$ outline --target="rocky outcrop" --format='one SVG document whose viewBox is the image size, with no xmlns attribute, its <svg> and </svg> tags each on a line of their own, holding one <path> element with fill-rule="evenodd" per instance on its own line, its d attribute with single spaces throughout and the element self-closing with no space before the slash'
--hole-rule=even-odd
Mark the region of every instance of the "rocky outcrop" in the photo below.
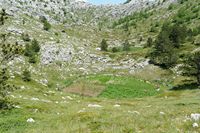
<svg viewBox="0 0 200 133">
<path fill-rule="evenodd" d="M 124 4 L 112 5 L 93 5 L 83 0 L 33 0 L 35 1 L 29 0 L 0 0 L 0 7 L 6 9 L 10 15 L 15 15 L 17 18 L 18 14 L 26 14 L 28 14 L 26 15 L 37 17 L 44 16 L 50 21 L 55 23 L 56 22 L 68 22 L 78 24 L 90 24 L 92 25 L 97 24 L 98 21 L 105 18 L 110 19 L 116 19 L 122 17 L 126 15 L 130 15 L 131 13 L 151 6 L 156 5 L 161 1 L 163 0 L 133 0 L 128 3 Z M 166 3 L 170 3 L 175 1 L 177 0 L 167 0 Z"/>
</svg>

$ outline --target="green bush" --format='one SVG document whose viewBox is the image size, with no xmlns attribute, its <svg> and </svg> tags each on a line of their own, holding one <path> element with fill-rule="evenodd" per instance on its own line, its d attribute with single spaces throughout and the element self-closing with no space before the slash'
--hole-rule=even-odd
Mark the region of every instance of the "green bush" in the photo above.
<svg viewBox="0 0 200 133">
<path fill-rule="evenodd" d="M 33 64 L 37 62 L 36 58 L 36 54 L 35 56 L 34 54 L 30 56 L 28 61 L 30 62 L 28 63 L 33 63 Z"/>
<path fill-rule="evenodd" d="M 37 62 L 36 58 L 38 54 L 39 50 L 40 52 L 40 47 L 39 42 L 35 39 L 31 42 L 31 46 L 30 44 L 26 44 L 25 48 L 24 53 L 25 56 L 29 57 L 29 63 L 36 63 Z"/>
<path fill-rule="evenodd" d="M 198 51 L 192 54 L 188 55 L 187 56 L 187 57 L 184 62 L 183 70 L 183 74 L 189 76 L 195 77 L 197 79 L 197 83 L 200 87 L 200 51 Z"/>
<path fill-rule="evenodd" d="M 152 47 L 153 43 L 153 41 L 151 37 L 150 36 L 147 40 L 146 46 L 144 47 Z"/>
<path fill-rule="evenodd" d="M 18 55 L 19 55 L 22 48 L 18 43 L 14 44 L 6 44 L 6 39 L 5 37 L 0 45 L 0 52 L 1 54 L 0 63 L 1 61 L 0 66 L 0 109 L 4 108 L 8 108 L 10 104 L 8 101 L 8 96 L 7 98 L 8 92 L 12 91 L 12 90 L 17 87 L 13 87 L 15 86 L 9 84 L 8 81 L 10 77 L 8 73 L 9 72 L 8 68 L 8 63 L 12 60 Z M 7 36 L 6 34 L 5 36 Z"/>
<path fill-rule="evenodd" d="M 149 56 L 152 63 L 158 65 L 162 66 L 163 67 L 168 68 L 176 64 L 177 58 L 177 54 L 175 48 L 178 48 L 180 45 L 180 39 L 179 41 L 181 35 L 176 33 L 180 33 L 178 32 L 174 32 L 176 31 L 175 29 L 177 28 L 173 28 L 169 23 L 165 23 L 162 28 L 162 29 L 154 43 L 154 47 Z"/>
<path fill-rule="evenodd" d="M 51 27 L 51 25 L 48 21 L 44 21 L 43 25 L 43 29 L 47 31 L 49 31 Z"/>
<path fill-rule="evenodd" d="M 31 46 L 34 52 L 38 53 L 40 51 L 40 47 L 39 43 L 36 39 L 32 39 L 34 40 L 30 43 L 33 44 Z"/>
<path fill-rule="evenodd" d="M 113 47 L 112 50 L 113 53 L 119 52 L 119 49 L 117 47 Z"/>
<path fill-rule="evenodd" d="M 22 39 L 22 40 L 27 41 L 27 42 L 31 40 L 28 34 L 26 33 L 24 33 L 21 35 Z"/>
<path fill-rule="evenodd" d="M 130 45 L 127 39 L 123 44 L 123 51 L 130 51 Z"/>
<path fill-rule="evenodd" d="M 23 81 L 27 82 L 31 81 L 31 75 L 30 70 L 29 72 L 26 68 L 23 72 L 22 77 Z"/>
<path fill-rule="evenodd" d="M 106 40 L 104 38 L 101 42 L 101 51 L 107 51 L 108 45 Z"/>
<path fill-rule="evenodd" d="M 6 17 L 6 11 L 7 10 L 3 9 L 2 10 L 0 13 L 1 17 L 0 15 L 0 25 L 4 25 Z"/>
</svg>

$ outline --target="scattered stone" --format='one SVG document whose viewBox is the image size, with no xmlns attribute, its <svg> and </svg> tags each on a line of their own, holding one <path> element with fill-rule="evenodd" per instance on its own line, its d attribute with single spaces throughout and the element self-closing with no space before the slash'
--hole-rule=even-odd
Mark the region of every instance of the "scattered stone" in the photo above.
<svg viewBox="0 0 200 133">
<path fill-rule="evenodd" d="M 192 127 L 193 126 L 195 128 L 199 127 L 198 123 L 193 123 Z"/>
<path fill-rule="evenodd" d="M 144 107 L 149 108 L 153 106 L 151 105 L 149 105 Z"/>
<path fill-rule="evenodd" d="M 67 98 L 63 97 L 61 98 L 64 100 Z"/>
<path fill-rule="evenodd" d="M 191 118 L 187 116 L 186 115 L 184 122 L 191 121 Z"/>
<path fill-rule="evenodd" d="M 13 95 L 9 95 L 13 98 L 17 98 Z"/>
<path fill-rule="evenodd" d="M 25 100 L 29 99 L 27 97 L 23 97 L 24 101 Z"/>
<path fill-rule="evenodd" d="M 157 88 L 159 89 L 155 90 L 159 92 L 160 90 L 160 88 Z"/>
<path fill-rule="evenodd" d="M 73 100 L 73 98 L 69 96 L 67 96 L 67 99 L 72 100 Z"/>
<path fill-rule="evenodd" d="M 18 109 L 22 108 L 18 105 L 14 105 L 13 107 Z"/>
<path fill-rule="evenodd" d="M 141 115 L 140 114 L 140 112 L 136 111 L 128 111 L 128 113 L 135 114 Z"/>
<path fill-rule="evenodd" d="M 114 105 L 114 107 L 121 107 L 119 106 L 121 105 L 118 104 Z"/>
<path fill-rule="evenodd" d="M 23 86 L 21 86 L 21 89 L 25 89 L 25 87 Z"/>
<path fill-rule="evenodd" d="M 161 115 L 165 115 L 165 113 L 164 112 L 160 112 Z"/>
<path fill-rule="evenodd" d="M 101 48 L 99 47 L 95 49 L 98 51 L 101 51 Z"/>
<path fill-rule="evenodd" d="M 200 114 L 196 113 L 195 114 L 191 114 L 191 120 L 192 118 L 195 122 L 196 121 L 200 120 Z"/>
<path fill-rule="evenodd" d="M 102 106 L 97 104 L 89 104 L 88 107 L 98 108 L 102 108 Z"/>
<path fill-rule="evenodd" d="M 79 109 L 78 113 L 82 113 L 85 112 L 86 109 L 84 108 L 80 110 Z"/>
<path fill-rule="evenodd" d="M 39 99 L 37 98 L 31 98 L 32 101 L 39 101 Z"/>
<path fill-rule="evenodd" d="M 30 118 L 26 120 L 28 121 L 26 122 L 31 123 L 35 123 L 35 120 L 32 118 Z"/>
</svg>

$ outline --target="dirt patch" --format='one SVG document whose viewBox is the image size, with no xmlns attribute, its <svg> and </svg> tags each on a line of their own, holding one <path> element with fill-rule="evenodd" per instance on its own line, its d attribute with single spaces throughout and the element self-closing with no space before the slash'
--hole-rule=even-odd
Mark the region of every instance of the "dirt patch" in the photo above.
<svg viewBox="0 0 200 133">
<path fill-rule="evenodd" d="M 101 94 L 101 93 L 105 88 L 105 86 L 93 83 L 94 82 L 80 82 L 78 83 L 72 84 L 71 86 L 67 87 L 64 91 L 66 92 L 78 94 L 86 96 L 95 97 Z"/>
</svg>

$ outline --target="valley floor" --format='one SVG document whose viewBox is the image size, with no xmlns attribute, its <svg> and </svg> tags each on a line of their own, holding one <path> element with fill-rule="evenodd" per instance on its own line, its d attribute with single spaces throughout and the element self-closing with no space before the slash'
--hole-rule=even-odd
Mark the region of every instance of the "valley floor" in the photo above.
<svg viewBox="0 0 200 133">
<path fill-rule="evenodd" d="M 159 133 L 164 132 L 162 133 L 190 132 L 195 133 L 200 132 L 200 128 L 194 126 L 200 124 L 200 120 L 196 121 L 191 117 L 191 114 L 200 112 L 200 94 L 199 90 L 173 91 L 166 91 L 156 96 L 143 98 L 121 99 L 94 98 L 88 97 L 83 97 L 66 93 L 46 90 L 47 89 L 40 90 L 33 88 L 31 89 L 27 89 L 15 91 L 15 93 L 11 95 L 11 100 L 16 103 L 15 109 L 8 111 L 0 111 L 0 132 L 5 133 L 36 133 L 40 132 L 45 133 L 101 133 L 130 133 L 134 132 Z"/>
</svg>

